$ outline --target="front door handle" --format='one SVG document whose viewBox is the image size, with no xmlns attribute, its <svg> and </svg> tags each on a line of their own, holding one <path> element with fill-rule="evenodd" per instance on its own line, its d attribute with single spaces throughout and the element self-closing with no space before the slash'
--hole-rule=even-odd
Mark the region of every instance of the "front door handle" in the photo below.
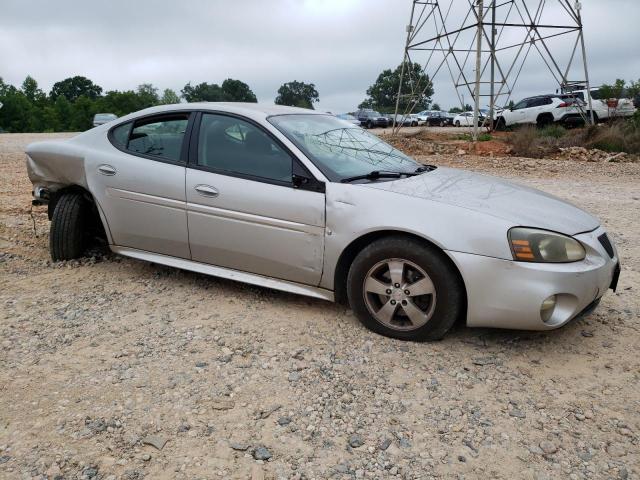
<svg viewBox="0 0 640 480">
<path fill-rule="evenodd" d="M 208 185 L 196 185 L 194 188 L 198 194 L 199 194 L 206 197 L 217 197 L 219 194 L 218 190 Z"/>
<path fill-rule="evenodd" d="M 98 166 L 98 172 L 104 175 L 111 176 L 115 175 L 116 173 L 116 169 L 110 165 L 105 164 L 101 164 L 103 165 Z"/>
</svg>

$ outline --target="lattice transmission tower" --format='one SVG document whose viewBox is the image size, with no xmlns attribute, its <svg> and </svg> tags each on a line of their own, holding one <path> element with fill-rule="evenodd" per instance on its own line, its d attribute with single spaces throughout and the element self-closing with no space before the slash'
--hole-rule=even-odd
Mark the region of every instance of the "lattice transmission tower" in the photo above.
<svg viewBox="0 0 640 480">
<path fill-rule="evenodd" d="M 406 39 L 400 84 L 396 106 L 396 114 L 404 115 L 413 113 L 429 86 L 423 75 L 417 76 L 416 71 L 408 66 L 417 63 L 432 82 L 443 74 L 449 77 L 461 106 L 465 110 L 465 95 L 473 101 L 474 121 L 474 141 L 478 134 L 478 118 L 480 109 L 487 109 L 485 127 L 494 128 L 494 111 L 507 105 L 522 74 L 541 79 L 541 89 L 549 85 L 549 80 L 553 79 L 552 87 L 556 92 L 569 93 L 577 89 L 590 88 L 581 13 L 582 6 L 579 0 L 413 0 Z M 593 122 L 591 99 L 588 94 L 585 103 L 578 102 L 585 121 Z M 532 67 L 534 56 L 539 61 Z M 546 82 L 542 79 L 541 72 L 546 74 Z M 394 124 L 394 133 L 400 126 Z"/>
</svg>

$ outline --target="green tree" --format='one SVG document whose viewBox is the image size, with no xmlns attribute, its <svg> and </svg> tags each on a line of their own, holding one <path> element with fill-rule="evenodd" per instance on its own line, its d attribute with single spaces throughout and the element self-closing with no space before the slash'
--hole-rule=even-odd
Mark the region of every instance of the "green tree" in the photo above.
<svg viewBox="0 0 640 480">
<path fill-rule="evenodd" d="M 66 97 L 61 95 L 55 101 L 53 105 L 53 109 L 55 110 L 55 117 L 58 123 L 56 131 L 71 131 L 70 125 L 72 110 L 72 105 Z"/>
<path fill-rule="evenodd" d="M 141 107 L 141 109 L 146 108 L 153 106 L 158 105 L 160 100 L 158 96 L 158 89 L 154 87 L 151 83 L 146 83 L 138 86 L 137 93 Z"/>
<path fill-rule="evenodd" d="M 96 111 L 104 113 L 113 113 L 119 116 L 123 116 L 135 111 L 145 108 L 145 105 L 142 103 L 141 98 L 136 92 L 129 90 L 127 91 L 109 91 L 102 97 L 96 101 Z"/>
<path fill-rule="evenodd" d="M 374 108 L 374 103 L 372 99 L 366 99 L 358 105 L 358 109 L 370 109 Z"/>
<path fill-rule="evenodd" d="M 32 124 L 31 120 L 33 107 L 31 103 L 27 98 L 23 92 L 10 85 L 8 85 L 0 98 L 0 102 L 4 105 L 0 110 L 0 126 L 3 130 L 16 133 L 29 132 Z"/>
<path fill-rule="evenodd" d="M 223 101 L 224 97 L 221 87 L 216 84 L 210 84 L 203 82 L 193 87 L 189 81 L 181 91 L 182 97 L 189 103 L 206 101 L 210 102 Z"/>
<path fill-rule="evenodd" d="M 37 82 L 32 76 L 27 76 L 23 82 L 21 89 L 27 99 L 31 102 L 35 102 L 42 101 L 45 97 L 45 95 L 39 87 Z"/>
<path fill-rule="evenodd" d="M 458 114 L 456 113 L 461 113 L 464 111 L 459 107 L 453 107 L 449 109 L 449 113 L 453 113 Z"/>
<path fill-rule="evenodd" d="M 72 105 L 70 115 L 70 121 L 69 128 L 73 131 L 83 131 L 92 127 L 93 118 L 96 112 L 96 103 L 89 98 L 81 95 Z"/>
<path fill-rule="evenodd" d="M 609 84 L 604 84 L 599 88 L 599 92 L 600 98 L 604 100 L 609 99 L 618 99 L 623 98 L 625 93 L 626 81 L 622 79 L 616 79 L 613 85 Z"/>
<path fill-rule="evenodd" d="M 239 80 L 228 78 L 222 83 L 221 88 L 225 101 L 236 102 L 246 102 L 257 103 L 257 97 L 247 84 Z"/>
<path fill-rule="evenodd" d="M 304 82 L 293 81 L 283 84 L 277 91 L 278 95 L 275 100 L 275 104 L 282 105 L 292 106 L 310 109 L 313 109 L 313 103 L 319 102 L 319 95 L 313 83 L 308 84 Z"/>
<path fill-rule="evenodd" d="M 400 98 L 399 107 L 403 112 L 410 107 L 414 111 L 421 111 L 429 108 L 434 91 L 432 83 L 419 64 L 410 62 L 405 69 Z M 391 112 L 395 110 L 401 75 L 402 65 L 399 65 L 395 70 L 387 69 L 381 72 L 373 85 L 368 88 L 366 92 L 368 97 L 361 105 L 365 104 L 382 112 Z"/>
<path fill-rule="evenodd" d="M 629 85 L 627 87 L 627 96 L 632 99 L 633 99 L 640 95 L 640 79 L 637 81 L 630 81 Z"/>
<path fill-rule="evenodd" d="M 165 89 L 161 98 L 160 99 L 159 103 L 164 105 L 171 104 L 175 104 L 180 103 L 180 98 L 176 93 L 174 90 L 170 89 L 166 88 L 168 89 Z"/>
<path fill-rule="evenodd" d="M 81 95 L 93 100 L 97 99 L 102 94 L 102 88 L 94 83 L 89 79 L 83 76 L 74 76 L 55 83 L 54 84 L 50 93 L 51 99 L 55 101 L 58 97 L 63 96 L 68 100 L 72 102 L 79 98 Z"/>
<path fill-rule="evenodd" d="M 440 111 L 441 109 L 440 105 L 437 103 L 433 103 L 432 107 L 431 108 L 436 111 Z"/>
</svg>

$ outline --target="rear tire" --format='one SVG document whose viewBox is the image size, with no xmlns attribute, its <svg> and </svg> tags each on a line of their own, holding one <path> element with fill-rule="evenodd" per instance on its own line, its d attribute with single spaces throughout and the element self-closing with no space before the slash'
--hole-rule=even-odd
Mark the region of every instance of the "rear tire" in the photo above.
<svg viewBox="0 0 640 480">
<path fill-rule="evenodd" d="M 57 202 L 52 216 L 50 230 L 50 253 L 53 261 L 69 260 L 81 257 L 86 247 L 86 227 L 88 212 L 88 205 L 81 194 L 77 193 L 68 193 L 62 195 Z"/>
<path fill-rule="evenodd" d="M 554 117 L 550 114 L 542 114 L 537 117 L 536 122 L 537 128 L 543 128 L 554 123 Z"/>
<path fill-rule="evenodd" d="M 347 293 L 350 305 L 360 322 L 369 329 L 382 335 L 402 340 L 417 341 L 440 340 L 463 313 L 465 308 L 465 295 L 463 283 L 452 265 L 441 251 L 434 247 L 414 239 L 398 236 L 381 239 L 365 247 L 354 260 L 349 271 L 347 281 Z M 390 317 L 384 315 L 390 311 Z"/>
</svg>

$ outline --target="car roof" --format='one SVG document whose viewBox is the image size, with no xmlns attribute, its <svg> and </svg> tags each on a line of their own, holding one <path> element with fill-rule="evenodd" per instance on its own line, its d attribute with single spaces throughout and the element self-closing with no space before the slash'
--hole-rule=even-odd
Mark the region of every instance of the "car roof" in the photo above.
<svg viewBox="0 0 640 480">
<path fill-rule="evenodd" d="M 263 119 L 270 116 L 289 114 L 311 114 L 326 115 L 326 113 L 309 109 L 271 104 L 263 103 L 227 102 L 196 102 L 192 103 L 182 103 L 156 106 L 135 112 L 121 118 L 121 120 L 127 120 L 136 118 L 142 116 L 186 110 L 208 110 L 217 112 L 232 113 L 255 119 Z"/>
</svg>

